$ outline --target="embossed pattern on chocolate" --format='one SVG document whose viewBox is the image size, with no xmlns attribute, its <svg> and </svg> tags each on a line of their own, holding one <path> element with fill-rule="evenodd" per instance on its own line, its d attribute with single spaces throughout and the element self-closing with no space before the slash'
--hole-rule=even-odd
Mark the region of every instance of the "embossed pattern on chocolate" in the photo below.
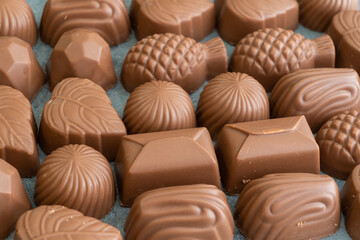
<svg viewBox="0 0 360 240">
<path fill-rule="evenodd" d="M 129 51 L 124 61 L 121 74 L 121 79 L 123 86 L 127 91 L 132 92 L 138 86 L 145 82 L 153 80 L 158 80 L 174 82 L 179 85 L 186 91 L 190 93 L 197 89 L 207 80 L 219 74 L 227 71 L 227 55 L 225 46 L 221 39 L 217 37 L 210 40 L 204 43 L 198 43 L 194 40 L 190 38 L 185 38 L 184 36 L 168 33 L 164 34 L 156 34 L 148 37 L 136 43 Z"/>
<path fill-rule="evenodd" d="M 69 209 L 63 206 L 54 205 L 52 206 L 41 206 L 25 213 L 21 216 L 16 225 L 14 240 L 29 240 L 40 239 L 44 240 L 57 239 L 62 239 L 73 240 L 77 239 L 98 240 L 100 239 L 105 240 L 122 240 L 120 231 L 114 227 L 94 218 L 85 216 L 81 213 L 75 210 Z"/>
<path fill-rule="evenodd" d="M 63 33 L 74 28 L 86 28 L 97 32 L 108 42 L 111 47 L 127 40 L 131 31 L 130 22 L 125 4 L 123 0 L 48 0 L 45 5 L 40 25 L 41 39 L 46 43 L 54 46 Z"/>
<path fill-rule="evenodd" d="M 274 29 L 266 28 L 252 33 L 243 38 L 237 45 L 232 55 L 230 64 L 232 72 L 239 72 L 246 73 L 258 80 L 264 87 L 267 92 L 271 91 L 276 82 L 283 76 L 298 69 L 302 69 L 324 67 L 334 67 L 335 59 L 335 52 L 334 45 L 329 36 L 325 35 L 312 40 L 305 39 L 303 35 L 297 34 L 292 31 L 279 28 Z"/>
<path fill-rule="evenodd" d="M 228 240 L 233 239 L 234 229 L 234 224 L 231 212 L 225 194 L 215 186 L 202 184 L 181 186 L 163 188 L 149 191 L 139 196 L 135 201 L 129 213 L 124 229 L 126 233 L 124 237 L 128 240 L 146 240 L 150 239 L 163 240 L 174 239 L 223 240 Z"/>
<path fill-rule="evenodd" d="M 193 104 L 188 94 L 179 86 L 173 83 L 165 81 L 152 81 L 143 84 L 136 88 L 130 95 L 125 106 L 123 119 L 126 127 L 129 134 L 151 132 L 155 132 L 173 130 L 196 127 L 196 119 Z"/>
<path fill-rule="evenodd" d="M 321 69 L 312 69 L 300 70 L 289 74 L 280 79 L 271 93 L 270 97 L 271 115 L 275 118 L 290 116 L 305 115 L 306 118 L 313 132 L 317 132 L 323 124 L 333 116 L 347 110 L 359 109 L 360 105 L 360 96 L 359 75 L 352 69 L 341 69 L 323 68 Z"/>
<path fill-rule="evenodd" d="M 340 207 L 339 190 L 334 180 L 330 176 L 301 173 L 284 173 L 282 174 L 273 174 L 267 175 L 262 178 L 254 180 L 248 183 L 240 195 L 236 205 L 235 218 L 237 218 L 237 225 L 242 233 L 249 239 L 289 239 L 290 235 L 292 239 L 319 239 L 330 235 L 336 232 L 340 226 Z"/>
</svg>

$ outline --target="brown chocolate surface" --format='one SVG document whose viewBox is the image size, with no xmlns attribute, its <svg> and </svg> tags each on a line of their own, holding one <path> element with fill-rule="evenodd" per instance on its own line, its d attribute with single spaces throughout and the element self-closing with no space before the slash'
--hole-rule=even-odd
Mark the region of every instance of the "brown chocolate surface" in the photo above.
<svg viewBox="0 0 360 240">
<path fill-rule="evenodd" d="M 194 40 L 190 38 L 185 38 L 184 36 L 168 33 L 164 34 L 156 34 L 148 37 L 136 43 L 129 51 L 125 59 L 122 67 L 121 78 L 122 85 L 127 91 L 132 92 L 138 86 L 145 82 L 153 80 L 160 80 L 173 82 L 181 86 L 186 92 L 191 93 L 200 87 L 205 81 L 214 77 L 219 74 L 227 71 L 227 55 L 225 45 L 219 37 L 214 38 L 204 43 L 198 43 Z"/>
<path fill-rule="evenodd" d="M 216 139 L 222 128 L 225 124 L 232 123 L 268 119 L 269 117 L 269 103 L 267 95 L 261 84 L 249 75 L 241 73 L 236 73 L 228 72 L 217 76 L 208 83 L 201 94 L 197 106 L 197 122 L 199 126 L 207 127 L 213 139 Z"/>
<path fill-rule="evenodd" d="M 75 78 L 69 78 L 60 82 L 54 89 L 51 97 L 44 107 L 39 132 L 39 143 L 44 152 L 48 154 L 59 147 L 70 144 L 84 144 L 90 146 L 99 151 L 110 161 L 114 161 L 119 144 L 120 138 L 127 132 L 124 125 L 116 111 L 112 106 L 109 98 L 103 88 L 87 79 Z"/>
<path fill-rule="evenodd" d="M 252 33 L 243 38 L 237 45 L 231 57 L 230 66 L 232 71 L 246 73 L 258 80 L 264 87 L 267 92 L 271 91 L 275 84 L 281 77 L 298 69 L 316 68 L 325 67 L 334 67 L 335 59 L 335 51 L 333 42 L 328 35 L 324 35 L 312 40 L 306 39 L 300 34 L 295 33 L 292 31 L 279 28 L 267 28 Z"/>
<path fill-rule="evenodd" d="M 217 240 L 228 240 L 233 239 L 234 229 L 234 221 L 224 193 L 213 185 L 198 184 L 196 185 L 180 186 L 163 188 L 149 191 L 142 194 L 136 199 L 129 213 L 124 229 L 126 233 L 124 237 L 128 240 L 143 240 L 154 239 L 159 240 L 178 239 Z"/>
<path fill-rule="evenodd" d="M 220 189 L 221 185 L 217 160 L 210 136 L 206 128 L 193 128 L 178 130 L 131 135 L 127 135 L 122 138 L 120 144 L 116 162 L 116 171 L 121 203 L 124 206 L 130 206 L 138 195 L 146 191 L 163 187 L 196 184 L 210 184 L 214 185 Z"/>
<path fill-rule="evenodd" d="M 300 115 L 304 114 L 313 132 L 317 132 L 323 124 L 333 116 L 347 110 L 359 109 L 360 105 L 360 96 L 359 75 L 352 69 L 343 69 L 323 68 L 321 69 L 313 69 L 301 70 L 288 74 L 280 79 L 271 92 L 270 98 L 271 116 L 275 118 Z"/>
<path fill-rule="evenodd" d="M 108 42 L 110 46 L 114 46 L 120 43 L 128 40 L 131 29 L 127 10 L 123 0 L 48 0 L 45 5 L 42 16 L 40 28 L 42 41 L 53 46 L 55 45 L 63 33 L 75 28 L 84 28 L 92 30 L 98 33 Z"/>
<path fill-rule="evenodd" d="M 63 206 L 55 205 L 51 206 L 41 206 L 25 213 L 21 216 L 16 225 L 14 240 L 30 240 L 39 239 L 44 240 L 67 239 L 77 239 L 96 240 L 100 239 L 105 240 L 123 240 L 120 231 L 114 227 L 94 218 L 85 216 L 81 213 L 75 210 L 69 209 Z"/>
<path fill-rule="evenodd" d="M 229 194 L 238 194 L 248 182 L 261 177 L 267 174 L 274 173 L 299 172 L 320 173 L 320 163 L 319 148 L 308 125 L 304 116 L 294 117 L 239 123 L 225 125 L 221 132 L 215 147 L 220 167 L 221 177 L 225 191 Z"/>
<path fill-rule="evenodd" d="M 248 183 L 240 195 L 236 205 L 235 216 L 237 219 L 237 225 L 242 233 L 249 239 L 319 239 L 333 234 L 340 228 L 340 207 L 339 190 L 334 180 L 330 176 L 302 173 L 283 173 L 281 174 L 271 174 Z"/>
<path fill-rule="evenodd" d="M 109 45 L 99 34 L 93 31 L 85 29 L 74 29 L 64 33 L 55 46 L 46 67 L 49 78 L 49 87 L 52 91 L 57 83 L 66 78 L 72 77 L 87 78 L 98 84 L 107 90 L 115 86 L 117 81 Z"/>
<path fill-rule="evenodd" d="M 196 119 L 193 104 L 188 94 L 179 86 L 171 82 L 165 81 L 151 81 L 143 84 L 136 88 L 130 95 L 127 101 L 124 111 L 124 123 L 127 129 L 128 134 L 165 131 L 197 127 L 196 126 Z"/>
<path fill-rule="evenodd" d="M 130 13 L 131 21 L 136 31 L 136 35 L 139 40 L 148 36 L 158 33 L 171 33 L 178 34 L 195 39 L 197 41 L 201 41 L 206 36 L 212 32 L 215 26 L 215 15 L 214 4 L 209 0 L 133 0 L 132 3 Z"/>
</svg>

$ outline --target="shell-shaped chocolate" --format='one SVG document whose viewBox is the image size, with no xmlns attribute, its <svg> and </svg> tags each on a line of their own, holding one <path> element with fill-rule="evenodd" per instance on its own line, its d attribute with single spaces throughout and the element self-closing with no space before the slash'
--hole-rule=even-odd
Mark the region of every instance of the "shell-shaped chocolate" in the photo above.
<svg viewBox="0 0 360 240">
<path fill-rule="evenodd" d="M 333 117 L 324 124 L 318 132 L 316 136 L 316 140 L 319 145 L 320 149 L 321 165 L 322 171 L 331 176 L 341 179 L 346 179 L 356 165 L 360 164 L 360 145 L 359 141 L 360 137 L 360 113 L 356 110 L 348 111 L 337 115 Z"/>
<path fill-rule="evenodd" d="M 196 127 L 196 119 L 193 104 L 188 94 L 179 86 L 173 83 L 165 81 L 152 81 L 143 84 L 136 88 L 130 95 L 127 101 L 124 111 L 124 123 L 129 134 L 140 133 L 165 131 Z"/>
<path fill-rule="evenodd" d="M 190 93 L 197 89 L 208 79 L 227 71 L 227 56 L 224 44 L 219 37 L 210 40 L 205 43 L 198 43 L 194 40 L 183 36 L 170 33 L 164 34 L 156 34 L 143 39 L 135 44 L 129 51 L 124 61 L 121 74 L 121 79 L 123 86 L 127 91 L 132 92 L 138 86 L 145 82 L 153 80 L 169 81 L 178 84 L 186 91 Z"/>
<path fill-rule="evenodd" d="M 324 32 L 332 21 L 332 19 L 337 13 L 348 10 L 357 10 L 359 6 L 358 0 L 302 0 L 299 2 L 300 14 L 300 22 L 306 27 L 311 29 L 315 31 Z"/>
<path fill-rule="evenodd" d="M 111 47 L 127 40 L 131 31 L 130 22 L 125 4 L 123 0 L 48 0 L 45 5 L 43 12 L 40 28 L 41 34 L 41 39 L 46 43 L 54 46 L 63 33 L 74 28 L 86 28 L 94 31 L 98 33 L 108 42 Z"/>
<path fill-rule="evenodd" d="M 292 31 L 279 28 L 274 29 L 268 28 L 259 30 L 248 35 L 239 42 L 236 47 L 231 58 L 231 71 L 246 73 L 258 80 L 264 87 L 266 91 L 271 91 L 277 80 L 286 74 L 294 71 L 298 69 L 302 69 L 318 67 L 334 67 L 335 53 L 334 46 L 330 38 L 326 35 L 313 40 L 306 39 L 301 35 Z"/>
<path fill-rule="evenodd" d="M 1 18 L 0 25 L 0 36 L 12 36 L 17 37 L 27 42 L 31 45 L 35 45 L 37 38 L 37 28 L 34 16 L 32 11 L 26 0 L 2 0 L 0 6 L 0 14 Z"/>
<path fill-rule="evenodd" d="M 215 186 L 202 184 L 192 185 L 162 188 L 146 192 L 137 197 L 129 213 L 124 229 L 126 233 L 125 238 L 128 240 L 144 240 L 151 239 L 162 240 L 175 239 L 228 240 L 233 239 L 234 229 L 234 224 L 225 194 Z"/>
<path fill-rule="evenodd" d="M 352 69 L 319 68 L 321 69 L 311 69 L 299 70 L 293 73 L 288 74 L 279 80 L 271 93 L 270 98 L 271 115 L 275 118 L 292 116 L 305 115 L 307 121 L 313 132 L 317 132 L 323 124 L 333 116 L 347 110 L 359 109 L 360 105 L 360 96 L 359 75 Z"/>
<path fill-rule="evenodd" d="M 269 103 L 267 95 L 261 84 L 249 75 L 241 73 L 228 72 L 217 76 L 208 83 L 201 94 L 197 107 L 197 122 L 199 126 L 207 127 L 212 137 L 216 139 L 220 131 L 225 124 L 251 121 L 267 119 L 269 118 Z"/>
<path fill-rule="evenodd" d="M 37 177 L 35 192 L 35 201 L 37 205 L 60 205 L 80 211 L 85 215 L 101 219 L 110 211 L 114 204 L 115 200 L 115 186 L 114 177 L 110 165 L 105 157 L 99 152 L 85 145 L 67 145 L 59 148 L 46 157 L 44 161 L 41 165 Z"/>
<path fill-rule="evenodd" d="M 20 217 L 16 225 L 16 229 L 14 239 L 17 240 L 29 240 L 40 239 L 44 240 L 57 239 L 61 239 L 74 240 L 78 239 L 97 240 L 101 239 L 104 240 L 123 240 L 120 231 L 114 227 L 94 218 L 86 216 L 76 210 L 65 208 L 67 207 L 56 205 L 51 206 L 42 206 L 26 212 Z"/>
<path fill-rule="evenodd" d="M 334 180 L 330 176 L 304 173 L 283 173 L 281 174 L 271 174 L 249 182 L 242 191 L 239 196 L 234 215 L 237 220 L 237 225 L 246 238 L 251 239 L 319 239 L 330 235 L 336 232 L 340 226 L 340 207 L 339 190 Z"/>
</svg>

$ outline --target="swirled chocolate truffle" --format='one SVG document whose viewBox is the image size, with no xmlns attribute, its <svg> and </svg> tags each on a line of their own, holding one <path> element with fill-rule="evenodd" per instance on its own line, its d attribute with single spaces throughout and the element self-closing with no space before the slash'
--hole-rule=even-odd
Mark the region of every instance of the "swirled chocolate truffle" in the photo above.
<svg viewBox="0 0 360 240">
<path fill-rule="evenodd" d="M 130 95 L 127 101 L 124 111 L 124 123 L 129 134 L 140 133 L 164 131 L 196 127 L 196 119 L 193 104 L 188 94 L 179 86 L 173 83 L 165 81 L 152 81 L 143 84 L 136 88 Z"/>
<path fill-rule="evenodd" d="M 115 200 L 115 186 L 114 177 L 110 165 L 105 157 L 99 152 L 85 145 L 67 145 L 56 150 L 46 157 L 44 161 L 41 165 L 37 177 L 35 192 L 35 201 L 37 205 L 62 205 L 79 211 L 86 215 L 101 219 L 110 211 L 114 204 Z"/>
<path fill-rule="evenodd" d="M 241 73 L 228 72 L 217 76 L 208 83 L 201 94 L 197 107 L 197 122 L 199 126 L 207 127 L 213 139 L 216 139 L 220 131 L 225 124 L 251 121 L 267 119 L 269 118 L 269 103 L 267 95 L 261 84 L 249 75 Z"/>
</svg>

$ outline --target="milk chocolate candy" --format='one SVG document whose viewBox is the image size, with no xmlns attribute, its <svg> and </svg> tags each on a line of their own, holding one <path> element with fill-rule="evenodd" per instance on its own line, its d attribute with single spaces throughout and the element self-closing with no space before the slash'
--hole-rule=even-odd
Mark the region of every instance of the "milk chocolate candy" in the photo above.
<svg viewBox="0 0 360 240">
<path fill-rule="evenodd" d="M 324 124 L 318 132 L 316 136 L 316 140 L 320 148 L 321 168 L 323 172 L 333 177 L 345 180 L 356 165 L 360 164 L 360 145 L 359 141 L 360 131 L 360 113 L 356 110 L 344 112 L 333 117 Z"/>
<path fill-rule="evenodd" d="M 21 215 L 27 210 L 31 209 L 30 201 L 26 193 L 18 171 L 12 166 L 2 159 L 0 159 L 0 223 L 0 239 L 6 239 L 14 229 L 16 222 Z"/>
<path fill-rule="evenodd" d="M 331 22 L 333 17 L 338 13 L 343 11 L 352 10 L 357 10 L 359 6 L 358 0 L 302 0 L 299 2 L 300 14 L 299 12 L 300 17 L 300 21 L 302 25 L 315 31 L 323 32 L 327 29 Z"/>
<path fill-rule="evenodd" d="M 40 90 L 42 86 L 45 82 L 45 77 L 33 51 L 30 45 L 26 42 L 16 37 L 0 37 L 0 56 L 1 54 L 0 63 L 0 85 L 7 85 L 12 87 L 22 92 L 25 96 L 27 98 L 32 101 Z"/>
<path fill-rule="evenodd" d="M 271 115 L 275 118 L 300 115 L 304 114 L 313 132 L 317 132 L 323 124 L 333 116 L 347 110 L 359 109 L 360 105 L 360 94 L 359 77 L 355 70 L 349 69 L 334 69 L 325 68 L 321 69 L 311 69 L 301 70 L 288 74 L 280 79 L 271 93 L 270 98 Z"/>
<path fill-rule="evenodd" d="M 63 33 L 75 28 L 84 28 L 92 30 L 98 33 L 108 42 L 111 47 L 128 40 L 131 31 L 130 22 L 124 1 L 122 0 L 48 0 L 45 5 L 41 21 L 40 29 L 42 41 L 53 46 L 54 46 Z"/>
<path fill-rule="evenodd" d="M 304 116 L 294 117 L 239 123 L 225 125 L 221 132 L 215 147 L 219 162 L 222 180 L 225 191 L 229 194 L 238 194 L 242 190 L 246 183 L 270 173 L 301 172 L 314 173 L 320 173 L 320 165 L 319 148 L 307 123 L 305 117 Z"/>
<path fill-rule="evenodd" d="M 84 144 L 90 146 L 99 151 L 110 161 L 114 161 L 121 137 L 127 132 L 124 125 L 116 111 L 112 106 L 109 98 L 103 88 L 87 79 L 75 78 L 69 78 L 60 82 L 54 89 L 51 97 L 44 107 L 42 115 L 39 133 L 39 142 L 42 149 L 47 154 L 62 146 L 70 144 Z"/>
<path fill-rule="evenodd" d="M 47 156 L 41 165 L 37 177 L 35 191 L 35 201 L 37 205 L 62 205 L 80 211 L 85 215 L 101 219 L 110 211 L 114 204 L 115 200 L 115 186 L 114 177 L 110 165 L 104 156 L 99 152 L 85 145 L 67 145 L 57 149 Z"/>
<path fill-rule="evenodd" d="M 37 38 L 37 28 L 34 16 L 32 11 L 26 0 L 2 0 L 0 6 L 0 14 L 1 18 L 0 27 L 0 36 L 12 36 L 17 37 L 27 42 L 31 45 L 35 45 Z"/>
<path fill-rule="evenodd" d="M 29 102 L 22 93 L 17 90 L 7 86 L 0 85 L 0 123 L 1 121 L 0 130 L 0 158 L 4 159 L 18 170 L 21 177 L 30 177 L 35 176 L 39 167 L 39 162 L 35 136 L 36 132 L 36 128 L 31 106 Z"/>
<path fill-rule="evenodd" d="M 340 207 L 339 190 L 334 180 L 330 176 L 305 173 L 283 173 L 281 174 L 271 174 L 255 180 L 247 184 L 241 193 L 237 202 L 234 216 L 238 219 L 236 225 L 240 228 L 240 232 L 248 239 L 266 239 L 270 240 L 293 239 L 319 239 L 333 234 L 340 228 Z"/>
<path fill-rule="evenodd" d="M 252 33 L 243 38 L 237 45 L 232 55 L 230 64 L 232 71 L 246 73 L 252 76 L 262 84 L 267 92 L 271 91 L 276 82 L 283 76 L 298 69 L 316 68 L 323 67 L 334 67 L 335 61 L 335 51 L 333 42 L 328 35 L 321 36 L 313 40 L 305 39 L 303 35 L 297 34 L 292 31 L 279 28 L 274 29 L 266 28 Z"/>
<path fill-rule="evenodd" d="M 215 26 L 215 15 L 214 4 L 209 0 L 174 0 L 170 1 L 166 0 L 133 0 L 132 3 L 130 13 L 131 21 L 136 31 L 136 35 L 138 40 L 157 33 L 171 33 L 178 34 L 195 39 L 197 41 L 201 41 L 206 36 L 212 32 Z"/>
<path fill-rule="evenodd" d="M 98 84 L 107 90 L 115 86 L 117 81 L 109 45 L 98 33 L 85 29 L 73 29 L 63 34 L 57 43 L 46 66 L 49 79 L 49 87 L 52 91 L 57 83 L 66 78 L 72 77 L 87 78 Z"/>
<path fill-rule="evenodd" d="M 215 0 L 215 3 L 217 11 L 218 22 L 217 22 L 219 34 L 223 39 L 231 44 L 236 44 L 244 37 L 248 34 L 260 29 L 267 28 L 282 28 L 295 30 L 298 25 L 299 7 L 296 0 Z"/>
<path fill-rule="evenodd" d="M 221 39 L 217 37 L 210 40 L 204 43 L 198 43 L 194 40 L 183 36 L 170 33 L 164 34 L 155 34 L 144 39 L 135 44 L 129 51 L 124 61 L 121 74 L 121 81 L 124 87 L 127 91 L 131 92 L 138 86 L 145 82 L 153 80 L 158 80 L 174 82 L 182 87 L 186 92 L 191 93 L 200 87 L 205 81 L 214 77 L 219 74 L 227 71 L 227 55 L 225 46 Z"/>
<path fill-rule="evenodd" d="M 130 135 L 124 136 L 121 140 L 116 161 L 116 170 L 121 203 L 124 206 L 130 206 L 138 195 L 146 191 L 163 187 L 196 184 L 210 184 L 214 185 L 220 189 L 221 186 L 218 165 L 210 136 L 206 128 L 194 128 L 188 129 Z"/>
<path fill-rule="evenodd" d="M 122 240 L 122 236 L 118 229 L 101 221 L 91 217 L 85 216 L 81 213 L 75 210 L 69 209 L 63 206 L 55 205 L 50 206 L 41 206 L 25 213 L 21 216 L 16 225 L 14 240 L 29 240 L 40 239 L 44 240 L 57 239 L 62 239 L 73 240 L 77 239 L 96 240 L 100 239 L 105 240 Z"/>
<path fill-rule="evenodd" d="M 197 121 L 199 126 L 207 127 L 213 139 L 216 139 L 220 131 L 225 124 L 232 123 L 268 119 L 269 117 L 269 104 L 267 95 L 261 84 L 249 75 L 241 73 L 236 73 L 228 72 L 217 76 L 206 85 L 200 97 L 197 107 Z"/>
<path fill-rule="evenodd" d="M 224 240 L 229 240 L 233 239 L 234 229 L 234 223 L 232 216 L 225 194 L 214 186 L 201 184 L 196 185 L 180 186 L 163 188 L 149 191 L 144 193 L 137 197 L 130 211 L 124 227 L 126 233 L 124 237 L 128 240 L 146 240 L 150 239 L 163 240 L 173 239 Z"/>
<path fill-rule="evenodd" d="M 124 111 L 124 121 L 128 134 L 140 133 L 164 131 L 191 128 L 196 127 L 196 119 L 193 104 L 188 94 L 179 86 L 171 82 L 163 81 L 152 81 L 143 84 L 136 88 L 130 95 L 127 101 Z"/>
</svg>

